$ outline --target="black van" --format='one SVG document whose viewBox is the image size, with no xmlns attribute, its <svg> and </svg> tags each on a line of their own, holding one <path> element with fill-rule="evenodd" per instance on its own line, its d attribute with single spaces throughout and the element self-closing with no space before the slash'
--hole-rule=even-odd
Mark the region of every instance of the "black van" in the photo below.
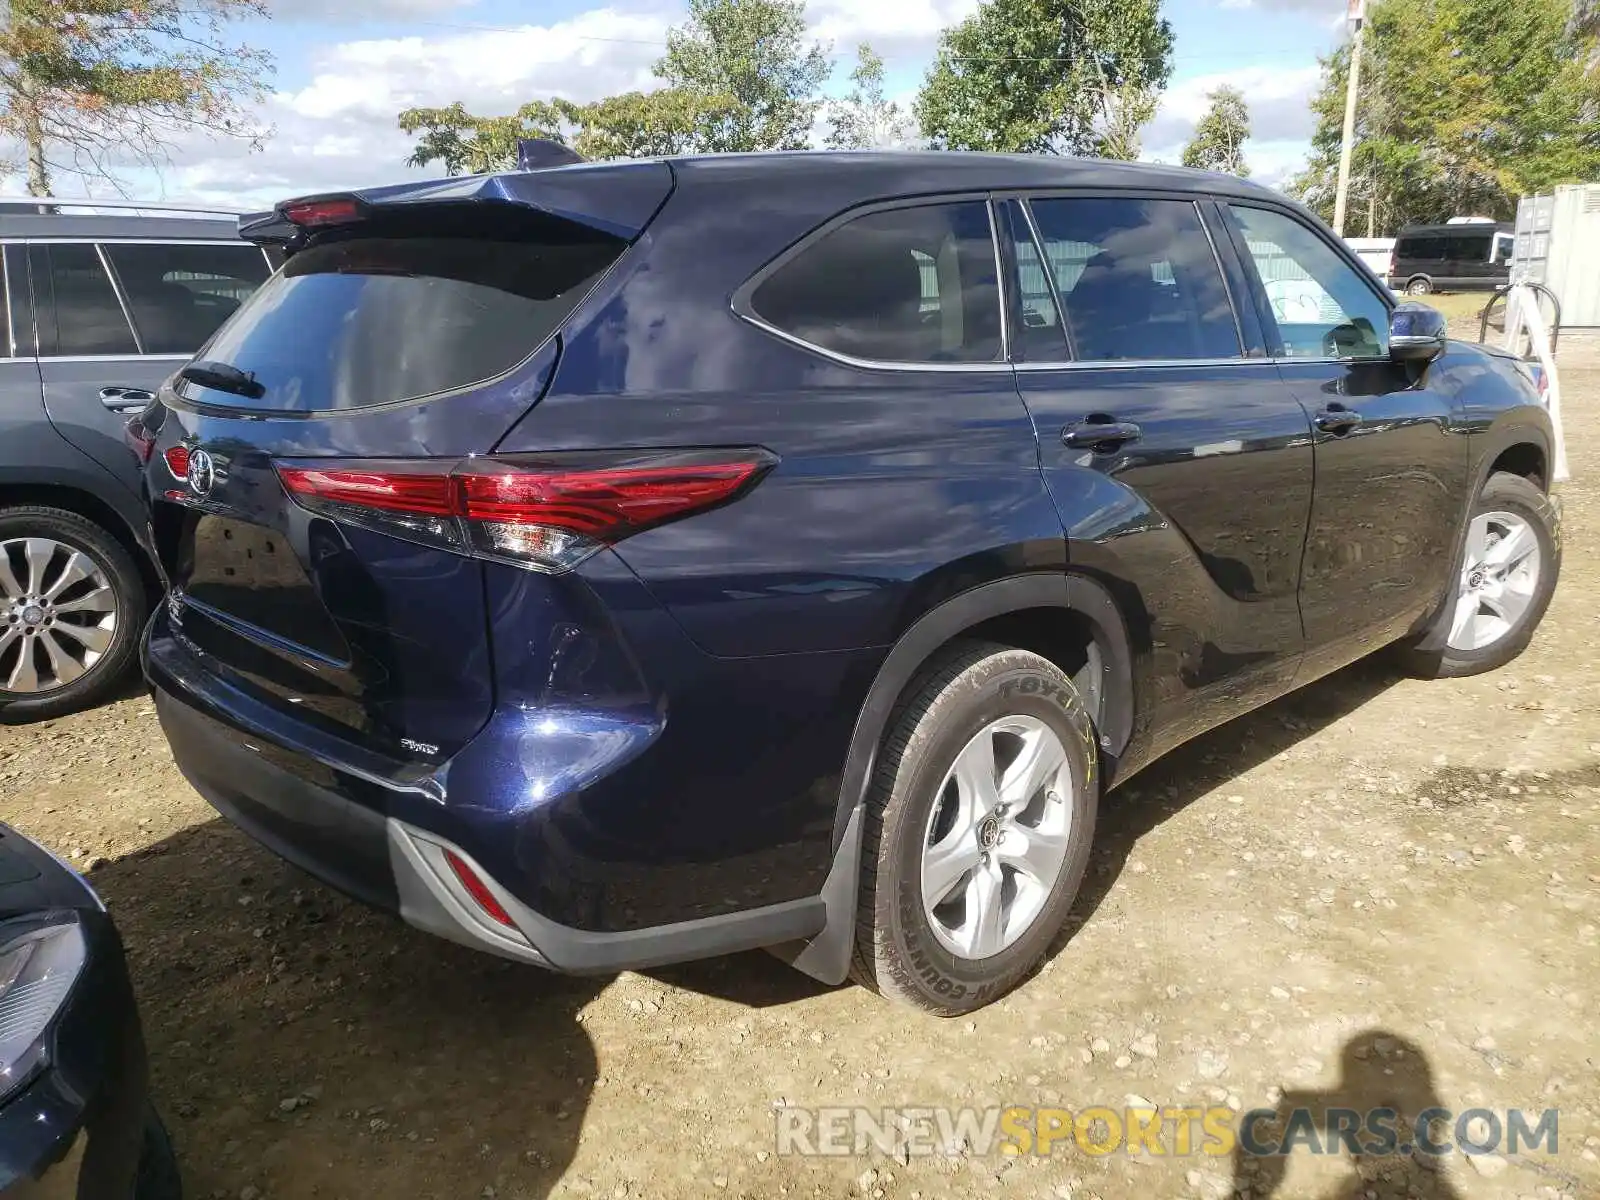
<svg viewBox="0 0 1600 1200">
<path fill-rule="evenodd" d="M 1399 235 L 1392 253 L 1387 282 L 1391 289 L 1415 295 L 1439 291 L 1491 290 L 1509 283 L 1510 265 L 1514 238 L 1512 225 L 1487 220 L 1405 228 Z"/>
</svg>

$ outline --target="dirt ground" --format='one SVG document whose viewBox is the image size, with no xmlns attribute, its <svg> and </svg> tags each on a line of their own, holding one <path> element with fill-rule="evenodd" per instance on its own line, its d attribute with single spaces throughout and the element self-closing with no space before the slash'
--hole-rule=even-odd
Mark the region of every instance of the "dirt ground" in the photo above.
<svg viewBox="0 0 1600 1200">
<path fill-rule="evenodd" d="M 887 1197 L 899 1200 L 996 1194 L 1050 1200 L 1251 1194 L 1290 1197 L 1573 1197 L 1600 1195 L 1600 622 L 1600 440 L 1600 342 L 1572 339 L 1562 350 L 1573 481 L 1565 485 L 1565 563 L 1557 599 L 1529 652 L 1503 672 L 1458 682 L 1402 681 L 1381 662 L 1362 663 L 1204 737 L 1151 768 L 1106 803 L 1098 853 L 1069 938 L 1021 991 L 966 1021 L 924 1019 L 854 987 L 822 989 L 762 953 L 613 979 L 569 980 L 458 949 L 339 898 L 218 821 L 173 769 L 149 702 L 141 695 L 33 728 L 0 728 L 0 814 L 86 869 L 125 932 L 149 1038 L 156 1096 L 172 1127 L 192 1197 L 282 1198 Z M 775 1153 L 775 1109 L 784 1106 L 1124 1105 L 1129 1099 L 1250 1108 L 1284 1103 L 1559 1109 L 1559 1151 L 1509 1157 L 1291 1158 L 1282 1181 L 1218 1158 L 1093 1155 L 1062 1145 L 1049 1158 L 950 1153 L 898 1161 L 877 1153 L 808 1159 Z"/>
</svg>

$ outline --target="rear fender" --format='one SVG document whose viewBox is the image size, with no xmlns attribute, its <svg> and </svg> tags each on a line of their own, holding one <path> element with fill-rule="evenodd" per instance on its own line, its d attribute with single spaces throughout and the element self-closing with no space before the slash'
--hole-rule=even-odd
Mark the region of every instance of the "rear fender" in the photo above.
<svg viewBox="0 0 1600 1200">
<path fill-rule="evenodd" d="M 1130 652 L 1125 625 L 1109 593 L 1088 577 L 1051 572 L 1017 576 L 979 586 L 945 601 L 919 618 L 896 643 L 878 672 L 856 721 L 842 776 L 836 817 L 834 861 L 822 893 L 826 911 L 825 928 L 814 939 L 776 950 L 790 964 L 825 983 L 838 984 L 847 977 L 853 943 L 858 899 L 864 801 L 883 736 L 906 687 L 943 645 L 987 620 L 1030 609 L 1057 608 L 1086 620 L 1098 654 L 1090 657 L 1090 668 L 1097 666 L 1097 678 L 1079 681 L 1099 689 L 1095 724 L 1102 752 L 1113 761 L 1128 743 L 1134 726 Z"/>
</svg>

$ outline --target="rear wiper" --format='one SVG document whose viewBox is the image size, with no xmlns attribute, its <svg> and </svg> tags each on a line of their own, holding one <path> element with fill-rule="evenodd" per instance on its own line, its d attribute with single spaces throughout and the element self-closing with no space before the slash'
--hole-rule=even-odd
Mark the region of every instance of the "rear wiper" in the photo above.
<svg viewBox="0 0 1600 1200">
<path fill-rule="evenodd" d="M 265 393 L 265 387 L 256 380 L 255 375 L 230 364 L 208 360 L 200 360 L 191 363 L 178 372 L 179 378 L 204 387 L 227 392 L 251 399 L 260 399 Z"/>
</svg>

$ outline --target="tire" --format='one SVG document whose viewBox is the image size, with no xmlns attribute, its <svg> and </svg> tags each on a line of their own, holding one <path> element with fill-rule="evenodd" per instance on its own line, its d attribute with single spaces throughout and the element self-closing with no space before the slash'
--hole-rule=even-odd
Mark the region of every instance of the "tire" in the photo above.
<svg viewBox="0 0 1600 1200">
<path fill-rule="evenodd" d="M 144 584 L 134 560 L 120 542 L 99 525 L 71 511 L 39 506 L 0 508 L 0 553 L 8 556 L 0 566 L 0 725 L 57 717 L 101 701 L 118 686 L 132 665 L 149 604 Z M 55 647 L 67 647 L 80 656 L 62 669 L 83 671 L 65 682 L 52 683 L 53 661 L 46 645 L 22 641 L 28 611 L 13 590 L 53 586 L 67 574 L 73 552 L 84 556 L 93 567 L 93 575 L 58 592 L 57 601 L 84 603 L 86 591 L 96 594 L 93 603 L 110 605 L 110 638 L 99 649 L 90 650 L 79 634 L 49 634 Z M 54 542 L 57 548 L 41 567 L 42 580 L 31 578 L 24 546 L 29 540 Z M 95 624 L 98 638 L 106 619 L 99 611 L 63 613 L 60 628 L 81 623 Z M 23 681 L 15 669 L 24 650 L 32 655 L 32 686 L 7 688 Z M 96 656 L 82 669 L 91 654 Z"/>
<path fill-rule="evenodd" d="M 1406 283 L 1405 292 L 1409 295 L 1426 295 L 1431 293 L 1435 290 L 1432 280 L 1424 276 L 1420 276 L 1411 279 Z"/>
<path fill-rule="evenodd" d="M 140 1158 L 136 1177 L 133 1200 L 182 1200 L 181 1176 L 170 1138 L 157 1112 L 152 1107 L 147 1110 Z"/>
<path fill-rule="evenodd" d="M 1035 653 L 976 641 L 955 646 L 913 682 L 886 736 L 866 803 L 860 903 L 852 974 L 858 981 L 891 998 L 937 1015 L 953 1016 L 975 1010 L 1012 990 L 1045 955 L 1077 894 L 1089 859 L 1098 804 L 1097 746 L 1092 722 L 1075 688 L 1062 670 Z M 1010 800 L 1017 811 L 997 810 L 1004 823 L 959 819 L 968 790 L 953 776 L 959 758 L 983 744 L 993 751 L 998 798 Z M 924 904 L 924 855 L 940 844 L 980 860 L 954 879 L 943 907 Z M 1045 847 L 1047 841 L 1064 844 L 1048 888 L 1019 873 L 1017 854 L 1022 847 Z M 1034 760 L 1041 784 L 1006 787 L 1006 766 L 1019 764 L 1029 747 L 1046 747 L 1045 733 L 1056 739 L 1061 764 L 1051 755 Z M 995 912 L 971 890 L 981 884 L 1008 922 L 1002 925 L 971 920 L 968 913 Z M 1015 757 L 1003 757 L 1014 742 Z"/>
<path fill-rule="evenodd" d="M 1507 473 L 1490 474 L 1474 503 L 1464 542 L 1458 551 L 1449 591 L 1423 633 L 1400 649 L 1401 663 L 1408 672 L 1422 678 L 1464 677 L 1493 670 L 1515 659 L 1528 645 L 1553 596 L 1561 565 L 1560 523 L 1553 500 L 1525 478 Z M 1471 646 L 1473 627 L 1456 633 L 1466 588 L 1473 582 L 1475 567 L 1472 542 L 1485 523 L 1493 534 L 1502 516 L 1521 519 L 1537 544 L 1537 570 L 1522 610 L 1499 631 L 1495 622 L 1480 630 L 1489 640 Z M 1502 608 L 1508 587 L 1503 587 L 1496 602 Z M 1487 606 L 1476 610 L 1487 615 Z"/>
</svg>

